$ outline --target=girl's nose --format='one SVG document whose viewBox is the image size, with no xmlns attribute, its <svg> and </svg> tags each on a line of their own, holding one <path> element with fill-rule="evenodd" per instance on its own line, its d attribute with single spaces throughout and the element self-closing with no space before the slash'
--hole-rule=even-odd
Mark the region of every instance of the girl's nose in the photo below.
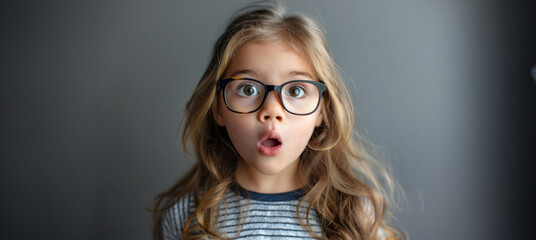
<svg viewBox="0 0 536 240">
<path fill-rule="evenodd" d="M 259 120 L 262 122 L 269 120 L 273 120 L 282 121 L 284 120 L 284 116 L 285 110 L 281 102 L 277 93 L 277 92 L 273 91 L 273 92 L 268 93 L 268 95 L 266 98 L 264 103 L 259 112 Z"/>
</svg>

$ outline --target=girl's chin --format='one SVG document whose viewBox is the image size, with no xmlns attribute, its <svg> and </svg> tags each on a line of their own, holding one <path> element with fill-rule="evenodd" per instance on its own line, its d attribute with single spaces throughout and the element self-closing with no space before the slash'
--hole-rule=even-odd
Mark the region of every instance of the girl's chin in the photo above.
<svg viewBox="0 0 536 240">
<path fill-rule="evenodd" d="M 274 176 L 284 174 L 293 164 L 293 162 L 285 164 L 278 164 L 274 161 L 266 164 L 260 164 L 252 167 L 256 170 L 255 171 L 264 175 L 270 176 Z"/>
<path fill-rule="evenodd" d="M 274 157 L 268 157 L 260 154 L 253 159 L 249 160 L 240 159 L 237 168 L 237 172 L 242 172 L 247 173 L 252 176 L 256 175 L 261 176 L 283 176 L 287 174 L 294 175 L 296 174 L 299 158 L 293 160 L 287 159 L 282 159 L 283 156 L 281 155 Z"/>
</svg>

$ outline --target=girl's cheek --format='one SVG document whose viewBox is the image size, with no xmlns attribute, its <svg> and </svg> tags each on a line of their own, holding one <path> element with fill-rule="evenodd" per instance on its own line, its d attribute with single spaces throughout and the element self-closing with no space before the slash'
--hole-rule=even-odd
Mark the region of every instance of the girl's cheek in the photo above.
<svg viewBox="0 0 536 240">
<path fill-rule="evenodd" d="M 228 124 L 228 128 L 227 129 L 229 134 L 237 135 L 240 136 L 244 136 L 244 137 L 248 135 L 248 133 L 252 131 L 251 123 L 243 118 L 239 117 L 230 120 Z"/>
</svg>

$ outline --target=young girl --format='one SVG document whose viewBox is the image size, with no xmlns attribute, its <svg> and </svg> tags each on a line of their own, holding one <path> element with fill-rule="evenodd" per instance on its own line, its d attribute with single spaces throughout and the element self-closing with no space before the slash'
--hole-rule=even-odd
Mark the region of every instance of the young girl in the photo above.
<svg viewBox="0 0 536 240">
<path fill-rule="evenodd" d="M 390 199 L 396 184 L 387 171 L 372 155 L 370 151 L 353 131 L 353 109 L 347 89 L 332 59 L 322 30 L 313 20 L 304 16 L 284 16 L 284 9 L 279 5 L 246 8 L 246 12 L 235 18 L 216 42 L 210 63 L 189 101 L 183 135 L 183 148 L 190 142 L 198 161 L 172 188 L 155 198 L 154 239 L 205 239 L 209 238 L 228 239 L 262 238 L 273 239 L 403 239 L 403 234 L 387 223 L 392 203 Z"/>
</svg>

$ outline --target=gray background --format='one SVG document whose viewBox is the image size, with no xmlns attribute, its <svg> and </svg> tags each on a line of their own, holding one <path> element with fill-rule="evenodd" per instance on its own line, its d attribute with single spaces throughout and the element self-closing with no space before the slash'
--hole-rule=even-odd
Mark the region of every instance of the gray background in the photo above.
<svg viewBox="0 0 536 240">
<path fill-rule="evenodd" d="M 178 132 L 184 104 L 208 63 L 212 45 L 234 12 L 251 1 L 35 1 L 17 1 L 1 0 L 0 5 L 0 65 L 1 135 L 0 142 L 1 214 L 0 239 L 150 239 L 150 214 L 143 208 L 150 205 L 153 197 L 176 181 L 192 162 L 182 155 Z M 458 0 L 388 0 L 384 1 L 292 1 L 287 3 L 290 12 L 304 12 L 316 19 L 327 29 L 327 36 L 335 58 L 349 81 L 358 113 L 358 123 L 374 142 L 386 148 L 408 197 L 408 206 L 396 215 L 413 239 L 512 239 L 529 235 L 529 220 L 534 213 L 529 193 L 534 191 L 534 143 L 536 102 L 535 85 L 530 76 L 530 67 L 536 64 L 534 3 L 527 1 L 507 4 L 498 1 Z"/>
</svg>

